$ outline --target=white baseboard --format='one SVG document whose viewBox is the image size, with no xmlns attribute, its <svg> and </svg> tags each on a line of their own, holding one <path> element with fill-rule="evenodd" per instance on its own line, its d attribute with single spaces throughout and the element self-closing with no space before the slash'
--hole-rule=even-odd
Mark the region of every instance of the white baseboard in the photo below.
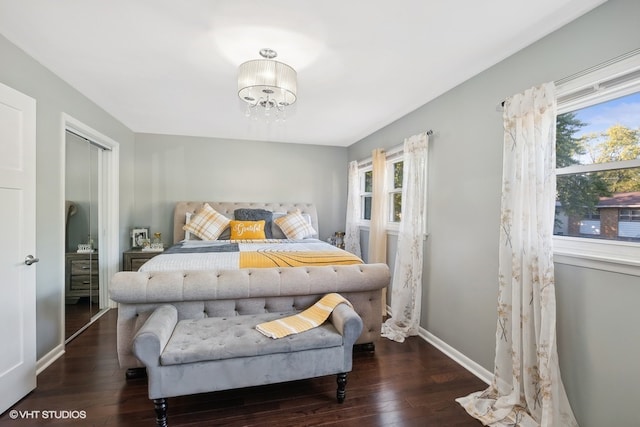
<svg viewBox="0 0 640 427">
<path fill-rule="evenodd" d="M 65 353 L 65 344 L 60 344 L 54 348 L 44 356 L 37 360 L 36 365 L 36 375 L 38 375 L 59 358 Z"/>
<path fill-rule="evenodd" d="M 421 327 L 419 330 L 419 336 L 426 341 L 438 349 L 450 358 L 467 370 L 483 381 L 488 385 L 491 384 L 493 377 L 493 373 L 489 371 L 463 354 L 440 339 L 428 331 Z"/>
</svg>

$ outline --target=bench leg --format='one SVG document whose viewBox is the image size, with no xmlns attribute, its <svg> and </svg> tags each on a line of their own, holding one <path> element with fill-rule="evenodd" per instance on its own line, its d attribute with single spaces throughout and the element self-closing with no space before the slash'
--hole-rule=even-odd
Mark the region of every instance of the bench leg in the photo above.
<svg viewBox="0 0 640 427">
<path fill-rule="evenodd" d="M 166 397 L 159 399 L 155 399 L 153 400 L 156 417 L 156 423 L 158 427 L 167 427 L 167 410 L 168 406 Z"/>
<path fill-rule="evenodd" d="M 337 391 L 337 399 L 338 403 L 343 403 L 345 399 L 346 395 L 347 373 L 340 373 L 338 374 L 337 375 L 337 382 L 338 386 Z"/>
</svg>

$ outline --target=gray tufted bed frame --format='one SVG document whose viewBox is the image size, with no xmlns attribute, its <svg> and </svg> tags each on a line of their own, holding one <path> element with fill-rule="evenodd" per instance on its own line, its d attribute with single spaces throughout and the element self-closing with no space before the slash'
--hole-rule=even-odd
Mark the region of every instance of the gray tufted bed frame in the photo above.
<svg viewBox="0 0 640 427">
<path fill-rule="evenodd" d="M 363 331 L 356 343 L 373 348 L 373 344 L 379 339 L 382 319 L 381 300 L 382 289 L 388 285 L 390 276 L 388 267 L 384 264 L 355 264 L 357 265 L 259 268 L 234 270 L 185 271 L 160 272 L 120 272 L 115 274 L 111 282 L 110 290 L 111 298 L 118 303 L 117 345 L 120 366 L 132 370 L 143 366 L 133 353 L 132 344 L 135 335 L 156 308 L 165 304 L 171 304 L 176 307 L 179 319 L 229 316 L 291 310 L 302 310 L 310 306 L 326 293 L 338 292 L 349 300 L 363 321 Z M 259 208 L 279 212 L 297 209 L 310 216 L 313 227 L 318 230 L 317 212 L 314 205 L 303 203 L 254 203 L 206 202 L 220 213 L 231 216 L 236 208 Z M 174 213 L 174 243 L 184 239 L 183 227 L 187 212 L 196 212 L 205 202 L 177 202 Z"/>
</svg>

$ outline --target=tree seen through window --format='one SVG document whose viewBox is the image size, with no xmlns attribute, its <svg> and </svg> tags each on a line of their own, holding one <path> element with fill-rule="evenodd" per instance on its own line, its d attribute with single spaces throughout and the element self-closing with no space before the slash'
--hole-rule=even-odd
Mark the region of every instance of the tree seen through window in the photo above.
<svg viewBox="0 0 640 427">
<path fill-rule="evenodd" d="M 555 234 L 585 237 L 596 237 L 619 240 L 640 240 L 640 223 L 628 224 L 619 213 L 625 209 L 640 209 L 640 167 L 624 167 L 624 161 L 640 159 L 640 92 L 585 108 L 558 115 L 556 131 L 556 165 L 558 169 L 578 165 L 595 165 L 590 172 L 560 174 L 557 178 L 557 205 L 555 223 Z"/>
</svg>

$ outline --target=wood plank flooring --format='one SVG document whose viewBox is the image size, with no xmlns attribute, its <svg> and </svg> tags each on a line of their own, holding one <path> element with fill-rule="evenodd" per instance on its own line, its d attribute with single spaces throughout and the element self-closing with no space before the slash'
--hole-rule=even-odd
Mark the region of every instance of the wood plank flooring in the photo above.
<svg viewBox="0 0 640 427">
<path fill-rule="evenodd" d="M 470 417 L 453 399 L 486 388 L 484 383 L 417 336 L 401 344 L 382 338 L 377 344 L 375 354 L 358 352 L 354 356 L 354 368 L 348 378 L 346 401 L 341 405 L 335 401 L 336 376 L 280 384 L 173 398 L 169 399 L 169 427 L 206 426 L 328 426 L 481 426 L 479 422 Z M 89 328 L 67 345 L 65 354 L 39 375 L 38 388 L 11 408 L 20 411 L 32 411 L 30 419 L 11 419 L 9 410 L 0 417 L 0 426 L 155 426 L 153 406 L 147 395 L 146 379 L 125 380 L 125 370 L 119 368 L 116 353 L 116 310 L 110 310 Z M 45 420 L 43 411 L 49 411 Z"/>
<path fill-rule="evenodd" d="M 90 322 L 92 316 L 96 314 L 99 310 L 98 304 L 92 304 L 88 297 L 83 297 L 73 304 L 65 304 L 65 339 L 69 338 L 78 331 Z"/>
</svg>

